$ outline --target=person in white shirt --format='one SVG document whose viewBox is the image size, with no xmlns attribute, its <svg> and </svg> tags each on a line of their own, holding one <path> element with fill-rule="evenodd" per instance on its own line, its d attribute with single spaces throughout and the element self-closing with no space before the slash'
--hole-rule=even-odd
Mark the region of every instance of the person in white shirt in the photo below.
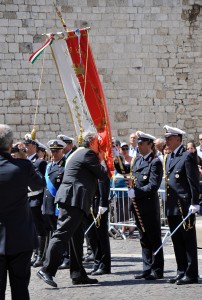
<svg viewBox="0 0 202 300">
<path fill-rule="evenodd" d="M 131 133 L 129 139 L 130 144 L 129 149 L 129 156 L 134 157 L 138 156 L 136 155 L 138 154 L 139 156 L 139 153 L 137 143 L 137 137 L 135 133 Z"/>
</svg>

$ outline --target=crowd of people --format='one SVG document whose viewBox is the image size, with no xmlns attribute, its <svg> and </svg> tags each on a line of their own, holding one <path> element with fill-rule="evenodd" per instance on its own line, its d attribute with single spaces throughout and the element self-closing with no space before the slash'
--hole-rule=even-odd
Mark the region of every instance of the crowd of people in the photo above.
<svg viewBox="0 0 202 300">
<path fill-rule="evenodd" d="M 74 139 L 63 134 L 58 135 L 55 139 L 48 141 L 46 146 L 41 143 L 30 134 L 26 134 L 23 141 L 13 142 L 14 138 L 12 130 L 8 125 L 0 124 L 0 187 L 1 191 L 0 210 L 0 300 L 5 299 L 6 281 L 8 270 L 10 280 L 12 299 L 29 299 L 28 287 L 30 278 L 30 267 L 41 267 L 37 273 L 38 277 L 51 286 L 58 287 L 53 278 L 58 270 L 64 268 L 69 268 L 73 285 L 84 284 L 96 284 L 98 280 L 87 276 L 111 274 L 111 255 L 108 228 L 108 218 L 110 187 L 127 187 L 129 191 L 124 193 L 124 216 L 120 211 L 120 218 L 129 218 L 128 199 L 130 199 L 130 210 L 134 214 L 142 250 L 143 271 L 135 275 L 135 279 L 156 280 L 163 278 L 164 274 L 164 256 L 162 247 L 154 256 L 155 251 L 162 245 L 161 236 L 160 210 L 158 190 L 163 182 L 165 187 L 165 209 L 171 233 L 189 213 L 188 218 L 172 238 L 177 266 L 177 275 L 168 282 L 180 285 L 198 283 L 198 270 L 197 247 L 195 224 L 195 213 L 200 210 L 199 202 L 200 188 L 199 184 L 202 173 L 202 135 L 199 135 L 199 144 L 197 148 L 192 140 L 184 147 L 181 140 L 186 133 L 180 129 L 164 125 L 165 134 L 163 138 L 157 138 L 147 133 L 140 131 L 130 134 L 128 142 L 112 139 L 112 146 L 115 170 L 114 174 L 110 180 L 107 170 L 106 159 L 99 147 L 99 138 L 95 132 L 84 132 L 82 137 L 83 143 L 77 148 L 74 144 Z M 88 244 L 94 257 L 93 266 L 88 275 L 83 265 L 83 244 L 85 230 Z M 129 237 L 133 237 L 133 230 L 132 226 L 129 230 Z M 127 229 L 123 226 L 121 231 L 125 233 Z M 99 226 L 91 226 L 92 223 L 99 223 Z"/>
</svg>

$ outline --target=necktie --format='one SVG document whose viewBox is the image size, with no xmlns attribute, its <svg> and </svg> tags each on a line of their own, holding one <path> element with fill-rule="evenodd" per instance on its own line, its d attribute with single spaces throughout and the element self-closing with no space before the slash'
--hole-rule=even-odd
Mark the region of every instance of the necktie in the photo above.
<svg viewBox="0 0 202 300">
<path fill-rule="evenodd" d="M 144 158 L 142 157 L 141 156 L 140 161 L 139 165 L 140 165 L 144 162 Z"/>
<path fill-rule="evenodd" d="M 170 156 L 169 165 L 170 166 L 175 154 L 174 153 L 173 151 Z"/>
</svg>

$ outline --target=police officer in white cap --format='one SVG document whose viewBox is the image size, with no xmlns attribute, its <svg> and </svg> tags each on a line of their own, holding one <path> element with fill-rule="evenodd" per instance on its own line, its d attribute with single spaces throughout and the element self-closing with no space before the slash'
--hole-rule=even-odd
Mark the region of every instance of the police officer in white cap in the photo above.
<svg viewBox="0 0 202 300">
<path fill-rule="evenodd" d="M 68 158 L 70 154 L 71 155 L 74 152 L 73 147 L 73 143 L 74 139 L 71 137 L 66 136 L 66 135 L 61 134 L 57 136 L 57 138 L 63 141 L 63 143 L 64 141 L 66 145 L 63 150 L 65 157 Z"/>
<path fill-rule="evenodd" d="M 167 193 L 166 210 L 169 226 L 171 232 L 178 226 L 190 211 L 192 214 L 175 233 L 172 238 L 177 265 L 177 275 L 169 280 L 170 283 L 175 283 L 178 285 L 190 284 L 198 282 L 198 271 L 197 248 L 195 225 L 195 213 L 200 209 L 199 202 L 199 173 L 195 154 L 186 151 L 182 143 L 182 136 L 186 133 L 179 129 L 165 125 L 164 128 L 166 132 L 165 133 L 166 146 L 170 149 L 171 153 L 167 156 L 166 167 L 166 189 Z"/>
<path fill-rule="evenodd" d="M 37 155 L 40 157 L 38 158 L 45 159 L 46 159 L 47 149 L 47 147 L 43 144 L 37 141 L 38 143 L 38 148 Z"/>
<path fill-rule="evenodd" d="M 44 192 L 43 202 L 43 206 L 42 210 L 44 215 L 46 215 L 46 220 L 50 228 L 50 231 L 55 231 L 57 222 L 57 217 L 55 214 L 56 210 L 56 206 L 54 202 L 56 193 L 62 181 L 66 159 L 64 155 L 63 154 L 63 150 L 66 145 L 63 141 L 55 139 L 56 140 L 50 140 L 47 144 L 47 145 L 51 152 L 51 157 L 52 161 L 47 165 L 45 176 L 47 186 Z"/>
<path fill-rule="evenodd" d="M 44 191 L 43 203 L 42 210 L 46 220 L 48 230 L 51 234 L 56 230 L 57 220 L 58 211 L 55 203 L 55 199 L 56 193 L 61 183 L 63 178 L 66 159 L 63 153 L 63 150 L 66 145 L 62 140 L 56 139 L 54 140 L 50 140 L 47 145 L 51 152 L 52 160 L 47 166 L 45 175 L 46 183 L 46 187 Z M 65 253 L 62 265 L 58 268 L 65 269 L 69 267 L 69 253 Z M 43 266 L 43 261 L 44 255 L 43 257 L 38 265 L 39 266 Z"/>
<path fill-rule="evenodd" d="M 154 143 L 155 137 L 141 131 L 136 131 L 139 152 L 142 155 L 135 158 L 132 170 L 132 184 L 128 194 L 132 201 L 131 209 L 134 213 L 136 222 L 140 237 L 140 242 L 142 247 L 143 265 L 143 272 L 135 276 L 135 279 L 155 280 L 163 278 L 164 265 L 163 250 L 155 256 L 153 256 L 154 251 L 161 245 L 161 242 L 160 205 L 159 204 L 158 192 L 161 182 L 163 173 L 163 169 L 161 161 L 155 157 Z M 130 173 L 130 165 L 123 164 L 124 170 L 126 174 Z M 121 169 L 115 159 L 115 166 L 118 172 L 121 173 Z"/>
<path fill-rule="evenodd" d="M 34 265 L 40 257 L 45 248 L 47 239 L 47 234 L 45 226 L 44 218 L 42 214 L 41 208 L 43 200 L 43 189 L 37 191 L 33 191 L 29 190 L 28 194 L 28 198 L 32 213 L 38 237 L 38 241 L 39 247 L 33 251 L 33 254 L 31 260 L 31 265 L 35 266 Z M 23 142 L 25 146 L 27 155 L 27 159 L 31 161 L 34 166 L 34 168 L 38 171 L 39 171 L 44 177 L 46 168 L 47 162 L 43 159 L 39 158 L 38 154 L 37 154 L 39 143 L 37 140 L 32 138 L 31 134 L 27 133 L 24 138 Z"/>
</svg>

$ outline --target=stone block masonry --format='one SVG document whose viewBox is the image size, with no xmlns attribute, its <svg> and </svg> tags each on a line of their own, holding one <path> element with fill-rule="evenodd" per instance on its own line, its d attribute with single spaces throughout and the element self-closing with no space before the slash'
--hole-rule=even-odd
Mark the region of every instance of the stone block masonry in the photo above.
<svg viewBox="0 0 202 300">
<path fill-rule="evenodd" d="M 162 136 L 163 132 L 162 128 L 164 124 L 182 127 L 187 133 L 186 139 L 197 139 L 198 134 L 202 132 L 202 96 L 201 92 L 202 78 L 202 0 L 83 0 L 57 0 L 56 4 L 61 11 L 68 28 L 73 29 L 81 27 L 91 26 L 90 41 L 107 100 L 107 104 L 111 121 L 112 135 L 123 141 L 127 141 L 130 133 L 139 129 L 157 136 Z M 38 94 L 43 55 L 32 65 L 28 63 L 29 55 L 41 46 L 44 41 L 43 32 L 61 31 L 62 27 L 54 9 L 53 1 L 45 0 L 2 0 L 0 6 L 0 122 L 10 124 L 16 132 L 16 139 L 22 139 L 24 134 L 32 130 Z M 71 116 L 55 66 L 51 56 L 50 49 L 46 50 L 44 72 L 42 80 L 37 121 L 38 138 L 44 143 L 60 133 L 75 136 Z"/>
</svg>

